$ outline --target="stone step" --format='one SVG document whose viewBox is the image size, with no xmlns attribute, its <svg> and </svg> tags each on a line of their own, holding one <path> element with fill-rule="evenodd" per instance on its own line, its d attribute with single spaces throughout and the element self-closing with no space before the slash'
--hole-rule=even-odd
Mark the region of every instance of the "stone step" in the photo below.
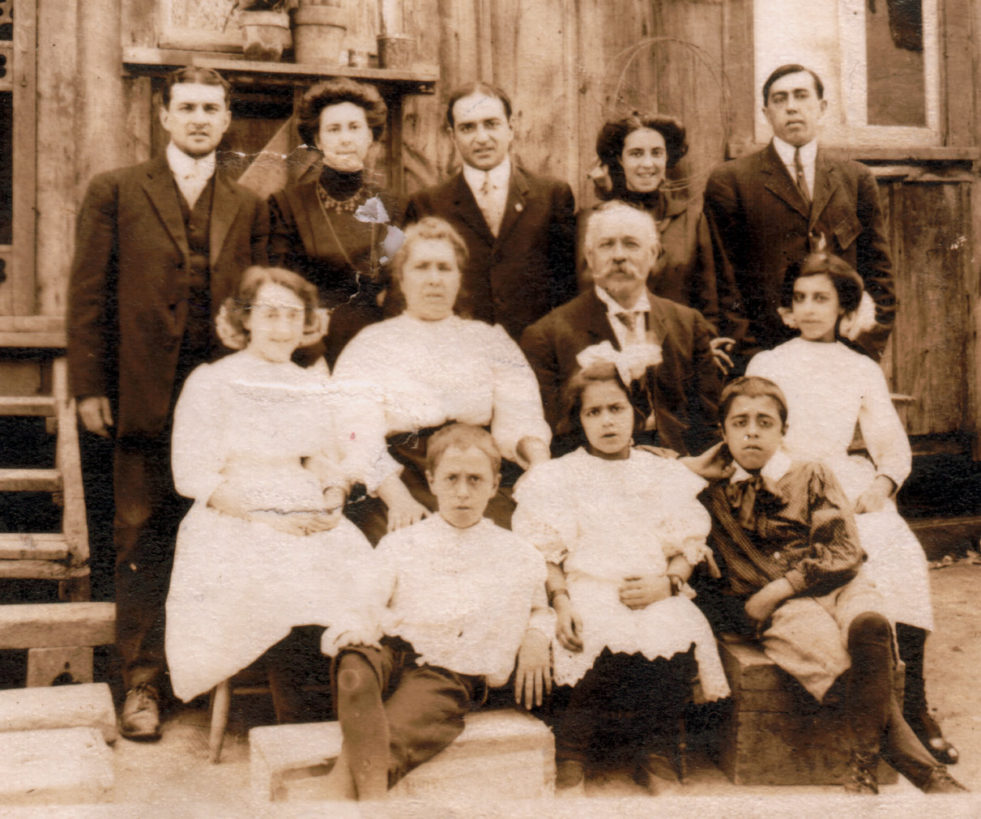
<svg viewBox="0 0 981 819">
<path fill-rule="evenodd" d="M 0 805 L 62 805 L 110 801 L 114 784 L 113 755 L 97 728 L 80 728 L 50 730 L 18 731 L 0 734 Z"/>
<path fill-rule="evenodd" d="M 489 804 L 505 795 L 510 799 L 546 797 L 554 792 L 555 765 L 553 735 L 541 721 L 517 711 L 501 710 L 468 714 L 464 731 L 456 741 L 431 760 L 410 772 L 392 791 L 392 797 L 462 799 L 468 803 L 481 800 Z M 257 803 L 288 799 L 295 794 L 302 796 L 316 791 L 306 786 L 312 777 L 326 773 L 325 762 L 339 755 L 342 739 L 339 722 L 255 727 L 249 733 L 252 795 Z"/>
<path fill-rule="evenodd" d="M 105 741 L 112 744 L 117 738 L 116 718 L 110 689 L 106 683 L 0 690 L 0 732 L 45 730 L 80 727 L 94 728 L 99 731 Z"/>
</svg>

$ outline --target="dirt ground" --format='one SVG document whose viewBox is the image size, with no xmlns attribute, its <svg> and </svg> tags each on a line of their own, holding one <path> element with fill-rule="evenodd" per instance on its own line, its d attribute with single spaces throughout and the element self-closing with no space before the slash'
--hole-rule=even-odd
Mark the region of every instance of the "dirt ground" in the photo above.
<svg viewBox="0 0 981 819">
<path fill-rule="evenodd" d="M 183 708 L 167 720 L 162 741 L 152 745 L 119 740 L 115 748 L 116 782 L 112 815 L 169 816 L 329 815 L 408 816 L 545 816 L 646 815 L 690 816 L 705 811 L 714 816 L 768 816 L 823 817 L 839 811 L 848 816 L 981 816 L 981 686 L 977 683 L 981 660 L 981 565 L 962 560 L 931 573 L 938 629 L 928 643 L 927 669 L 929 698 L 950 740 L 959 747 L 963 760 L 950 771 L 974 793 L 966 797 L 925 797 L 905 781 L 882 787 L 879 798 L 849 797 L 836 787 L 736 787 L 706 757 L 694 753 L 687 785 L 669 785 L 659 797 L 649 797 L 625 774 L 611 773 L 587 782 L 585 797 L 531 803 L 504 799 L 495 804 L 394 802 L 348 809 L 333 803 L 294 801 L 261 807 L 250 803 L 247 729 L 270 715 L 260 696 L 235 698 L 221 763 L 212 766 L 207 760 L 207 713 L 205 707 Z"/>
</svg>

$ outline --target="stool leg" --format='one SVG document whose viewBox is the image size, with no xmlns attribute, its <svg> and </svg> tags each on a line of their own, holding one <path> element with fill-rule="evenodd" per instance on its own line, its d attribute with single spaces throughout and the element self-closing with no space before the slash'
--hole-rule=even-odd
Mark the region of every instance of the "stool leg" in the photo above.
<svg viewBox="0 0 981 819">
<path fill-rule="evenodd" d="M 230 700 L 230 683 L 227 679 L 217 685 L 213 693 L 209 738 L 209 759 L 212 764 L 219 761 L 229 714 Z"/>
</svg>

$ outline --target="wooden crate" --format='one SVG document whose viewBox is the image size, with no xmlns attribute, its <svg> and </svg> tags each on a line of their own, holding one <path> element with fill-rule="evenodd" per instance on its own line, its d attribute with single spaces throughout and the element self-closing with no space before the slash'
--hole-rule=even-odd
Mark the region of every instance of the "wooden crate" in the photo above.
<svg viewBox="0 0 981 819">
<path fill-rule="evenodd" d="M 747 642 L 719 642 L 719 651 L 732 691 L 732 709 L 720 735 L 719 765 L 734 783 L 741 785 L 815 785 L 840 784 L 848 770 L 848 729 L 841 710 L 835 707 L 818 705 L 799 683 L 772 662 L 756 644 Z M 879 780 L 883 785 L 895 782 L 898 775 L 889 765 L 880 763 Z M 903 673 L 902 667 L 896 671 L 896 685 L 901 698 Z"/>
</svg>

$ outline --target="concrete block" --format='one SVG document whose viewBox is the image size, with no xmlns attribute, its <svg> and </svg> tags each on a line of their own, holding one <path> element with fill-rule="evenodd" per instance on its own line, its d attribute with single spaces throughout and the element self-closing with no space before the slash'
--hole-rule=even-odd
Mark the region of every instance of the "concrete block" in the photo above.
<svg viewBox="0 0 981 819">
<path fill-rule="evenodd" d="M 840 707 L 819 705 L 793 678 L 773 663 L 755 643 L 719 642 L 719 651 L 732 691 L 731 710 L 720 734 L 719 765 L 734 783 L 741 785 L 813 785 L 840 784 L 847 771 L 848 757 L 848 728 Z M 897 773 L 885 763 L 880 763 L 879 783 L 888 784 L 896 781 Z M 903 668 L 896 671 L 897 696 L 902 697 Z"/>
<path fill-rule="evenodd" d="M 393 798 L 444 798 L 491 801 L 505 794 L 510 798 L 540 798 L 554 793 L 554 737 L 545 725 L 531 716 L 515 711 L 501 710 L 472 714 L 467 717 L 465 730 L 455 742 L 431 760 L 410 772 L 390 793 Z M 277 801 L 290 798 L 291 783 L 325 772 L 324 763 L 339 754 L 342 740 L 339 722 L 259 727 L 250 730 L 251 785 L 253 797 L 257 802 Z"/>
<path fill-rule="evenodd" d="M 110 801 L 114 784 L 112 753 L 98 730 L 91 728 L 69 728 L 65 729 L 0 733 L 0 805 L 73 804 Z"/>
<path fill-rule="evenodd" d="M 111 743 L 117 739 L 117 723 L 110 689 L 106 683 L 90 684 L 14 689 L 0 691 L 0 732 L 44 730 L 77 727 L 88 727 L 98 730 L 106 742 Z"/>
</svg>

